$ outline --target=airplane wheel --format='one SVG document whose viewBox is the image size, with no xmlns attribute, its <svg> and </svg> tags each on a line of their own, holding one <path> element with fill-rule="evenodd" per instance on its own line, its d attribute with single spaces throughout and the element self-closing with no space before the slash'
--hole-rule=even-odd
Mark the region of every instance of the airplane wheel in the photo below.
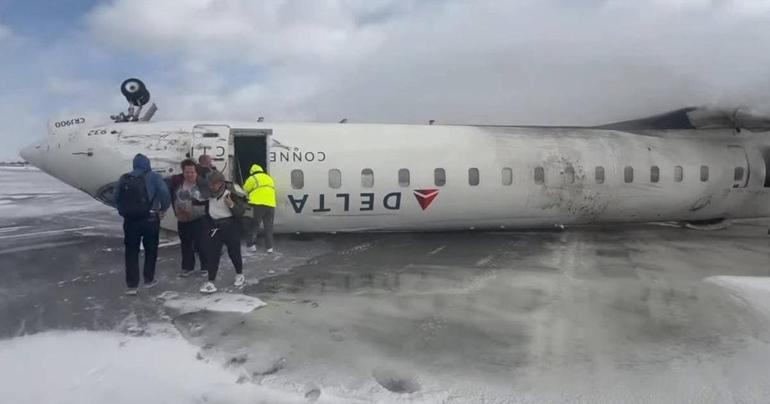
<svg viewBox="0 0 770 404">
<path fill-rule="evenodd" d="M 150 94 L 145 85 L 141 80 L 134 78 L 130 78 L 121 83 L 121 92 L 130 104 L 136 106 L 142 106 L 148 103 L 150 98 Z"/>
</svg>

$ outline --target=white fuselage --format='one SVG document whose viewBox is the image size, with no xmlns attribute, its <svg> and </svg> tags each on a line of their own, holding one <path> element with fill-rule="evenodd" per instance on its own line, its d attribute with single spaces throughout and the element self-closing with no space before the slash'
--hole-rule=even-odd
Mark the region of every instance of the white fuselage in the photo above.
<svg viewBox="0 0 770 404">
<path fill-rule="evenodd" d="M 147 154 L 155 170 L 163 175 L 178 174 L 180 160 L 207 152 L 220 159 L 215 162 L 229 177 L 238 145 L 237 136 L 264 136 L 268 148 L 263 158 L 277 188 L 276 232 L 418 231 L 550 227 L 555 225 L 663 221 L 691 221 L 770 216 L 770 197 L 765 179 L 770 143 L 764 134 L 727 129 L 631 132 L 586 128 L 352 124 L 276 124 L 233 122 L 129 122 L 55 132 L 41 143 L 23 150 L 23 157 L 44 171 L 102 201 L 109 199 L 109 185 L 130 169 L 135 153 Z M 202 134 L 218 131 L 220 136 L 212 139 Z"/>
</svg>

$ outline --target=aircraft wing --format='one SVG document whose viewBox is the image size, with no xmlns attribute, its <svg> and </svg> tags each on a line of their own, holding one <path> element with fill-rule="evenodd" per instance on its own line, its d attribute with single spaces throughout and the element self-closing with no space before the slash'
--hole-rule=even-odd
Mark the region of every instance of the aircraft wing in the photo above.
<svg viewBox="0 0 770 404">
<path fill-rule="evenodd" d="M 699 129 L 737 128 L 759 131 L 770 130 L 770 116 L 760 114 L 745 108 L 727 109 L 700 107 L 688 107 L 644 118 L 617 122 L 594 127 L 598 129 L 627 130 L 666 130 Z"/>
</svg>

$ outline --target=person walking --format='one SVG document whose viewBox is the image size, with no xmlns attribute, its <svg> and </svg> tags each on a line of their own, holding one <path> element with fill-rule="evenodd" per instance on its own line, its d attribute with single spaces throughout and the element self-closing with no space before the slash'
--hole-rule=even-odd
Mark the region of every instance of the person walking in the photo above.
<svg viewBox="0 0 770 404">
<path fill-rule="evenodd" d="M 171 203 L 168 189 L 160 175 L 152 171 L 149 159 L 142 154 L 137 154 L 133 160 L 133 170 L 121 176 L 115 188 L 114 197 L 114 203 L 119 213 L 124 219 L 123 228 L 124 232 L 126 295 L 136 295 L 139 282 L 139 252 L 141 243 L 145 250 L 143 272 L 144 284 L 146 288 L 150 288 L 158 284 L 155 278 L 157 256 L 159 240 L 160 222 Z"/>
<path fill-rule="evenodd" d="M 217 171 L 217 168 L 213 165 L 211 156 L 206 154 L 198 156 L 198 175 L 204 179 L 207 179 L 209 174 L 214 171 Z"/>
<path fill-rule="evenodd" d="M 208 274 L 208 281 L 204 283 L 200 289 L 202 293 L 210 294 L 217 291 L 215 283 L 221 256 L 223 245 L 227 247 L 229 257 L 236 271 L 235 286 L 239 287 L 244 285 L 243 265 L 242 261 L 239 226 L 236 216 L 242 216 L 245 209 L 244 203 L 240 202 L 240 198 L 234 195 L 232 186 L 228 186 L 223 175 L 217 171 L 213 171 L 209 174 L 208 181 L 210 193 L 207 208 L 207 219 L 208 223 L 205 241 L 208 257 L 206 267 Z"/>
<path fill-rule="evenodd" d="M 250 169 L 250 175 L 244 183 L 244 190 L 248 195 L 248 202 L 252 209 L 254 222 L 254 226 L 248 241 L 250 252 L 257 252 L 256 243 L 259 229 L 261 223 L 264 230 L 265 244 L 266 252 L 273 253 L 273 234 L 274 214 L 276 203 L 276 197 L 274 181 L 272 177 L 258 164 L 253 164 Z"/>
<path fill-rule="evenodd" d="M 205 229 L 204 217 L 209 193 L 207 182 L 203 177 L 198 175 L 195 162 L 189 158 L 181 162 L 182 173 L 169 177 L 168 184 L 177 221 L 178 236 L 180 240 L 182 259 L 180 277 L 187 277 L 193 274 L 195 266 L 195 253 L 197 252 L 201 262 L 201 272 L 205 275 L 205 265 L 207 249 L 203 248 L 203 244 Z"/>
</svg>

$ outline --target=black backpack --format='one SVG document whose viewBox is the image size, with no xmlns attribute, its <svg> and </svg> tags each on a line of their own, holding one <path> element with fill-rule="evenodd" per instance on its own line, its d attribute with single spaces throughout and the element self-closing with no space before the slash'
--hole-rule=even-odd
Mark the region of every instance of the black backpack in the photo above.
<svg viewBox="0 0 770 404">
<path fill-rule="evenodd" d="M 152 202 L 148 196 L 145 177 L 147 173 L 146 172 L 136 177 L 130 173 L 124 174 L 121 178 L 120 199 L 118 202 L 121 209 L 122 216 L 128 219 L 141 219 L 149 217 L 152 206 Z"/>
</svg>

